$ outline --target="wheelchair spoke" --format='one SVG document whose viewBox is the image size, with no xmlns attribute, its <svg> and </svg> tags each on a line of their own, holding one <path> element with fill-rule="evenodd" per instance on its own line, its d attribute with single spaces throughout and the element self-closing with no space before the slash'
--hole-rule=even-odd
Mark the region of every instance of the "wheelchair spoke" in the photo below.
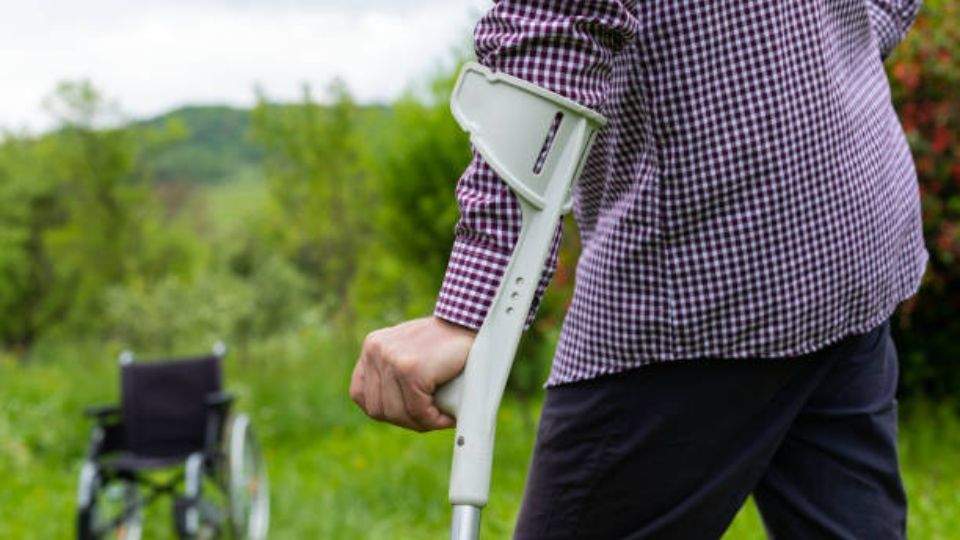
<svg viewBox="0 0 960 540">
<path fill-rule="evenodd" d="M 105 486 L 97 485 L 91 487 L 92 491 L 87 508 L 81 510 L 81 527 L 86 527 L 87 537 L 99 539 L 132 540 L 140 540 L 142 533 L 142 500 L 139 495 L 136 483 L 129 480 L 125 480 L 119 483 L 109 483 Z"/>
</svg>

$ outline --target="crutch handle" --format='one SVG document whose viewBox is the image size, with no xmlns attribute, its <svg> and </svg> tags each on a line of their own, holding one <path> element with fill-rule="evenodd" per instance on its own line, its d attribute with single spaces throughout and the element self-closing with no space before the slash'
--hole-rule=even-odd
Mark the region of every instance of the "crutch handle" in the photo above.
<svg viewBox="0 0 960 540">
<path fill-rule="evenodd" d="M 443 412 L 454 417 L 458 416 L 460 400 L 463 392 L 463 373 L 446 383 L 438 389 L 434 395 L 434 401 L 438 408 Z"/>
</svg>

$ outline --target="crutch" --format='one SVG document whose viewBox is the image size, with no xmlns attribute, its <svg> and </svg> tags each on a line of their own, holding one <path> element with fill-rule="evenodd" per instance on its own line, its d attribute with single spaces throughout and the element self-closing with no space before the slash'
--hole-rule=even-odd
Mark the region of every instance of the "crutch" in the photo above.
<svg viewBox="0 0 960 540">
<path fill-rule="evenodd" d="M 497 413 L 511 367 L 558 222 L 570 208 L 572 187 L 581 170 L 597 130 L 606 122 L 602 116 L 570 100 L 517 78 L 492 71 L 477 63 L 468 63 L 463 67 L 451 98 L 452 113 L 462 128 L 469 133 L 472 144 L 484 159 L 517 196 L 522 210 L 521 232 L 490 310 L 476 336 L 463 373 L 438 391 L 436 397 L 439 408 L 457 419 L 449 494 L 453 510 L 451 540 L 474 540 L 479 537 L 480 513 L 488 501 Z"/>
</svg>

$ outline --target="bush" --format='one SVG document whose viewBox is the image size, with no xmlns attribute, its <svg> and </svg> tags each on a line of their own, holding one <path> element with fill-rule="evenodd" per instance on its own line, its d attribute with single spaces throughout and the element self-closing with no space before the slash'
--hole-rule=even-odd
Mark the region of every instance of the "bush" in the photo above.
<svg viewBox="0 0 960 540">
<path fill-rule="evenodd" d="M 206 349 L 215 341 L 224 340 L 244 356 L 251 342 L 279 334 L 294 327 L 306 311 L 309 288 L 306 279 L 289 264 L 278 256 L 259 261 L 243 276 L 225 271 L 204 273 L 194 280 L 170 276 L 150 285 L 141 284 L 111 289 L 106 296 L 106 334 L 124 347 L 153 354 L 190 353 Z"/>
<path fill-rule="evenodd" d="M 902 390 L 908 395 L 923 393 L 935 398 L 948 397 L 960 384 L 960 268 L 957 264 L 960 257 L 960 101 L 960 4 L 957 0 L 928 0 L 920 14 L 913 29 L 888 63 L 895 105 L 900 115 L 915 157 L 920 184 L 926 243 L 931 257 L 921 292 L 902 307 L 895 318 L 895 333 L 903 363 Z"/>
<path fill-rule="evenodd" d="M 372 234 L 364 259 L 358 267 L 351 286 L 351 303 L 356 306 L 358 316 L 366 323 L 383 324 L 431 313 L 454 238 L 454 228 L 458 218 L 455 194 L 456 181 L 471 160 L 469 140 L 450 114 L 448 99 L 455 81 L 455 73 L 443 71 L 434 76 L 429 85 L 420 92 L 411 91 L 394 103 L 385 125 L 371 145 L 377 150 L 367 160 L 376 186 L 369 212 Z"/>
</svg>

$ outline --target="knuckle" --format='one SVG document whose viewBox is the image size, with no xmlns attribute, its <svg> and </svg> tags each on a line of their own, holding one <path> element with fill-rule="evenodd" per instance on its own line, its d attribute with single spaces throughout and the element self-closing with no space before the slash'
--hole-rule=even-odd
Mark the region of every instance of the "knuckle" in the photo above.
<svg viewBox="0 0 960 540">
<path fill-rule="evenodd" d="M 392 366 L 399 377 L 403 379 L 407 379 L 415 373 L 417 366 L 417 364 L 415 360 L 409 357 L 397 357 L 392 360 Z"/>
<path fill-rule="evenodd" d="M 366 336 L 363 343 L 363 349 L 365 353 L 376 355 L 380 353 L 382 348 L 382 339 L 377 332 L 372 332 Z"/>
<path fill-rule="evenodd" d="M 379 356 L 384 363 L 390 364 L 394 364 L 397 356 L 397 352 L 396 347 L 390 344 L 385 342 L 381 342 L 378 347 Z"/>
</svg>

